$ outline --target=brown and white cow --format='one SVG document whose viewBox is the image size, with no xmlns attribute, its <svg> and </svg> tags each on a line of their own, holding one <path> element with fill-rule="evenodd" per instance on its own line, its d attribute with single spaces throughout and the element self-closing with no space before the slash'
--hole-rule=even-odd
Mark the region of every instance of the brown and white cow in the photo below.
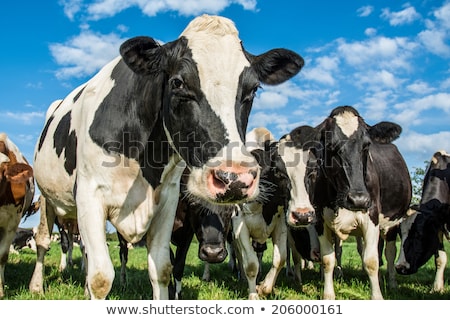
<svg viewBox="0 0 450 320">
<path fill-rule="evenodd" d="M 135 243 L 147 234 L 148 263 L 154 298 L 168 298 L 168 285 L 172 268 L 169 253 L 169 245 L 179 193 L 180 178 L 186 167 L 189 172 L 188 195 L 206 206 L 211 206 L 252 201 L 258 197 L 260 169 L 254 158 L 244 147 L 245 132 L 255 93 L 260 84 L 279 84 L 297 74 L 305 61 L 297 54 L 287 49 L 274 49 L 257 56 L 248 53 L 243 46 L 234 23 L 227 18 L 205 15 L 192 20 L 178 39 L 163 45 L 148 37 L 135 37 L 123 43 L 120 49 L 121 55 L 102 68 L 94 77 L 71 93 L 56 106 L 52 105 L 36 148 L 34 166 L 36 180 L 45 199 L 46 206 L 37 236 L 38 258 L 30 289 L 35 292 L 43 292 L 43 258 L 49 242 L 49 221 L 55 215 L 77 219 L 87 254 L 87 284 L 92 299 L 105 299 L 113 284 L 114 270 L 106 245 L 105 226 L 107 219 L 130 242 Z"/>
<path fill-rule="evenodd" d="M 396 252 L 395 242 L 399 224 L 406 215 L 411 199 L 411 183 L 406 163 L 395 145 L 390 143 L 400 135 L 402 127 L 390 122 L 381 122 L 373 126 L 368 125 L 354 108 L 345 105 L 334 109 L 326 119 L 314 129 L 316 131 L 310 149 L 315 151 L 316 168 L 312 165 L 307 169 L 316 171 L 313 195 L 314 213 L 317 217 L 321 257 L 324 269 L 324 299 L 336 299 L 333 284 L 333 271 L 335 264 L 335 251 L 333 245 L 334 233 L 343 241 L 351 235 L 362 236 L 363 243 L 362 258 L 364 268 L 368 274 L 371 286 L 371 299 L 383 299 L 378 278 L 379 263 L 378 248 L 379 236 L 386 237 L 386 256 L 388 267 L 389 281 L 393 283 L 395 279 L 394 263 Z M 304 213 L 300 211 L 290 210 L 287 220 L 289 224 L 298 226 L 314 220 L 310 212 Z"/>
<path fill-rule="evenodd" d="M 35 189 L 34 184 L 33 171 L 31 167 L 16 145 L 9 139 L 5 133 L 0 133 L 0 298 L 3 298 L 5 294 L 4 290 L 5 280 L 4 272 L 8 258 L 10 247 L 15 236 L 20 222 L 25 213 L 26 215 L 32 204 Z"/>
<path fill-rule="evenodd" d="M 421 200 L 418 206 L 411 210 L 411 214 L 401 224 L 401 239 L 400 254 L 395 267 L 399 274 L 408 275 L 416 273 L 432 256 L 434 256 L 436 268 L 436 273 L 432 291 L 441 293 L 444 289 L 444 272 L 447 262 L 447 256 L 443 242 L 444 236 L 448 236 L 448 229 L 450 225 L 450 155 L 445 151 L 437 151 L 433 156 L 427 169 L 424 177 Z"/>
</svg>

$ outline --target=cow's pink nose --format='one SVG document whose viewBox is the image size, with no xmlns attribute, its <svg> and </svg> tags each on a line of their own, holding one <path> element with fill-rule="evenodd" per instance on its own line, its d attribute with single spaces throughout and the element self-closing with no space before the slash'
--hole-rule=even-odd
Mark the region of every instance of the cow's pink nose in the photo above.
<svg viewBox="0 0 450 320">
<path fill-rule="evenodd" d="M 208 179 L 208 188 L 211 193 L 216 199 L 216 201 L 223 202 L 236 202 L 255 197 L 257 192 L 257 185 L 259 181 L 258 168 L 238 167 L 220 167 L 211 170 Z"/>
</svg>

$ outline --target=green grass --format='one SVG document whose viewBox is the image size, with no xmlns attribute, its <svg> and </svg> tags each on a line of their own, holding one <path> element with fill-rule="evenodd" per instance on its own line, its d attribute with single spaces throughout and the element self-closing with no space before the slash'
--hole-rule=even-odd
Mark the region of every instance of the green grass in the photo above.
<svg viewBox="0 0 450 320">
<path fill-rule="evenodd" d="M 87 299 L 84 295 L 84 272 L 80 269 L 81 257 L 78 247 L 74 249 L 74 266 L 64 273 L 58 271 L 60 252 L 59 244 L 54 243 L 46 257 L 45 281 L 44 285 L 45 295 L 31 294 L 27 288 L 34 268 L 35 254 L 27 248 L 18 255 L 11 254 L 5 271 L 6 283 L 6 294 L 5 299 L 14 300 L 46 299 L 55 300 Z M 203 264 L 197 257 L 198 244 L 194 242 L 191 246 L 188 256 L 183 281 L 183 299 L 218 300 L 233 300 L 248 299 L 247 281 L 237 279 L 236 275 L 231 273 L 226 262 L 219 264 L 211 265 L 211 282 L 205 282 L 201 280 L 203 272 Z M 120 265 L 118 243 L 113 241 L 109 246 L 112 260 L 116 270 L 116 275 L 113 287 L 107 299 L 115 300 L 119 299 L 130 300 L 152 299 L 152 290 L 148 276 L 147 267 L 146 248 L 130 249 L 127 275 L 129 280 L 126 289 L 122 289 L 119 282 Z M 429 300 L 450 299 L 450 292 L 447 281 L 450 275 L 447 269 L 445 274 L 446 288 L 444 294 L 430 293 L 435 273 L 434 262 L 432 258 L 417 274 L 408 276 L 396 275 L 399 286 L 396 290 L 388 290 L 386 278 L 386 263 L 380 269 L 380 275 L 381 289 L 385 299 L 394 300 Z M 357 300 L 370 299 L 370 287 L 366 273 L 362 271 L 360 258 L 356 250 L 355 242 L 344 242 L 343 255 L 343 267 L 344 277 L 335 281 L 336 299 Z M 292 279 L 287 277 L 284 268 L 280 273 L 273 293 L 266 298 L 276 300 L 316 300 L 321 298 L 323 286 L 320 275 L 320 268 L 317 264 L 314 270 L 302 270 L 303 285 L 301 289 Z M 270 241 L 263 259 L 263 272 L 266 273 L 270 267 L 270 253 L 272 249 Z"/>
</svg>

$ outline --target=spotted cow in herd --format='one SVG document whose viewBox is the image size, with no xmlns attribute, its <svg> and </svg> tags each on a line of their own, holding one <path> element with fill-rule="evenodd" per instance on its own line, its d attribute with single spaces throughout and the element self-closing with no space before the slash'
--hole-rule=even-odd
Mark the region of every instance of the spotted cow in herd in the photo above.
<svg viewBox="0 0 450 320">
<path fill-rule="evenodd" d="M 392 142 L 401 134 L 401 127 L 391 122 L 381 122 L 373 126 L 368 125 L 354 108 L 347 106 L 335 108 L 326 119 L 314 129 L 315 133 L 308 149 L 314 152 L 314 158 L 309 163 L 307 172 L 313 172 L 314 179 L 312 197 L 315 211 L 310 211 L 300 208 L 291 208 L 288 212 L 287 223 L 292 226 L 298 226 L 310 223 L 317 217 L 317 229 L 319 237 L 321 258 L 324 270 L 324 299 L 336 299 L 333 284 L 333 271 L 335 264 L 335 251 L 333 245 L 334 233 L 343 241 L 350 235 L 361 236 L 363 244 L 362 256 L 363 266 L 369 276 L 372 299 L 382 299 L 378 273 L 379 269 L 378 245 L 380 235 L 386 239 L 386 259 L 390 286 L 395 286 L 395 272 L 394 265 L 396 253 L 395 243 L 399 224 L 406 215 L 411 199 L 411 183 L 408 170 L 404 160 L 396 146 Z"/>
<path fill-rule="evenodd" d="M 19 227 L 16 231 L 15 236 L 11 244 L 10 248 L 10 252 L 19 253 L 19 249 L 20 250 L 24 248 L 28 248 L 36 252 L 37 248 L 36 249 L 35 234 L 38 228 L 23 228 Z"/>
<path fill-rule="evenodd" d="M 435 259 L 436 273 L 433 288 L 433 292 L 442 292 L 444 289 L 444 272 L 447 261 L 447 255 L 445 250 L 443 240 L 444 236 L 448 236 L 448 228 L 450 225 L 450 154 L 444 151 L 437 151 L 433 156 L 426 171 L 423 182 L 421 199 L 419 204 L 401 224 L 401 241 L 400 254 L 395 267 L 398 273 L 404 275 L 408 275 L 416 273 L 420 267 L 424 265 L 433 255 Z"/>
<path fill-rule="evenodd" d="M 246 145 L 256 157 L 261 168 L 261 188 L 263 195 L 259 201 L 249 201 L 239 205 L 239 209 L 232 218 L 233 245 L 238 262 L 248 283 L 249 291 L 249 299 L 258 299 L 271 293 L 279 273 L 285 264 L 287 253 L 286 249 L 287 235 L 284 211 L 287 205 L 288 197 L 288 185 L 284 170 L 280 168 L 283 164 L 277 152 L 278 144 L 269 131 L 264 128 L 257 128 L 247 134 Z M 263 246 L 270 237 L 273 243 L 272 266 L 262 281 L 257 285 L 256 281 L 260 270 L 260 262 L 255 247 Z"/>
<path fill-rule="evenodd" d="M 233 205 L 227 206 L 217 206 L 214 210 L 210 208 L 206 208 L 195 202 L 188 201 L 181 195 L 175 220 L 171 241 L 174 245 L 176 249 L 173 255 L 173 280 L 170 293 L 172 299 L 182 299 L 182 282 L 187 254 L 194 235 L 195 235 L 198 242 L 198 258 L 205 263 L 205 271 L 209 270 L 209 264 L 223 262 L 228 255 L 227 246 L 227 237 L 230 230 L 231 222 L 231 218 L 237 208 Z"/>
<path fill-rule="evenodd" d="M 284 82 L 298 73 L 305 61 L 297 54 L 287 49 L 274 49 L 260 55 L 249 54 L 244 48 L 233 21 L 223 17 L 203 15 L 190 22 L 177 40 L 162 45 L 148 37 L 131 38 L 120 46 L 121 55 L 102 68 L 93 78 L 73 91 L 62 101 L 50 107 L 43 130 L 36 146 L 34 166 L 36 181 L 46 201 L 46 206 L 37 235 L 38 257 L 30 288 L 34 292 L 43 292 L 43 261 L 45 252 L 48 247 L 50 226 L 46 220 L 55 215 L 78 219 L 79 227 L 87 254 L 87 285 L 91 299 L 104 299 L 110 291 L 115 274 L 106 244 L 105 227 L 107 219 L 130 242 L 137 242 L 146 234 L 147 240 L 149 275 L 154 297 L 168 299 L 168 285 L 172 269 L 169 253 L 169 246 L 180 188 L 180 178 L 185 169 L 189 170 L 188 194 L 204 206 L 252 201 L 258 197 L 260 170 L 254 158 L 244 147 L 244 139 L 249 115 L 257 89 L 263 84 L 275 85 Z"/>
<path fill-rule="evenodd" d="M 22 218 L 33 213 L 31 210 L 35 190 L 33 174 L 33 170 L 18 148 L 8 137 L 5 133 L 0 133 L 0 298 L 3 298 L 5 294 L 4 290 L 5 282 L 5 269 L 8 258 L 10 247 L 16 235 L 16 231 Z"/>
</svg>

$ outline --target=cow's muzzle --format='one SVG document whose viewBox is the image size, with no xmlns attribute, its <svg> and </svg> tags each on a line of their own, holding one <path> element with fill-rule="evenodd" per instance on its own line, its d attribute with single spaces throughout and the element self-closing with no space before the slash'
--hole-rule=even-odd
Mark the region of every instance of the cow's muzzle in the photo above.
<svg viewBox="0 0 450 320">
<path fill-rule="evenodd" d="M 300 208 L 293 211 L 289 212 L 287 220 L 287 222 L 290 226 L 294 227 L 298 227 L 310 225 L 316 221 L 316 217 L 315 212 L 314 210 Z"/>
<path fill-rule="evenodd" d="M 201 260 L 204 261 L 211 263 L 219 263 L 224 261 L 228 254 L 228 253 L 225 247 L 222 243 L 218 244 L 201 244 L 199 247 L 198 255 Z"/>
<path fill-rule="evenodd" d="M 215 196 L 217 202 L 229 203 L 234 202 L 239 202 L 255 198 L 258 189 L 259 177 L 259 170 L 256 168 L 238 167 L 240 168 L 230 167 L 221 167 L 210 170 L 208 181 L 208 188 L 212 195 Z"/>
</svg>

